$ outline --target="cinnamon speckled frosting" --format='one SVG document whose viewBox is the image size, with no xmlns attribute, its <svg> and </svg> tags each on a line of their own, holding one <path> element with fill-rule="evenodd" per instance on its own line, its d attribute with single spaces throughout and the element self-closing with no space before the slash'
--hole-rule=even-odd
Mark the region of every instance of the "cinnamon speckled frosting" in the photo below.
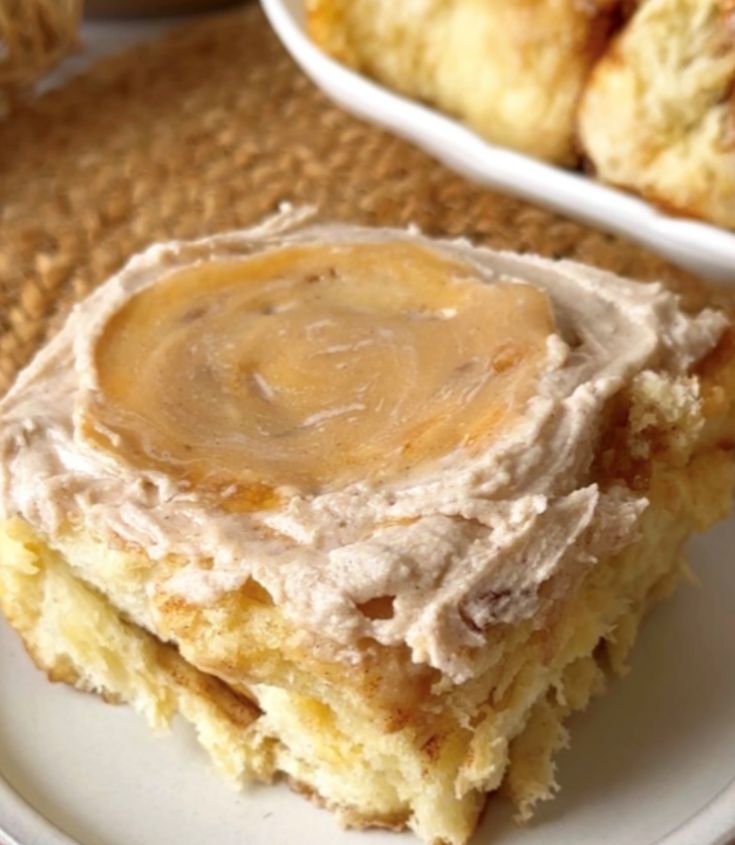
<svg viewBox="0 0 735 845">
<path fill-rule="evenodd" d="M 155 559 L 174 554 L 189 562 L 157 588 L 193 603 L 207 603 L 255 578 L 294 622 L 334 641 L 359 660 L 358 642 L 369 637 L 387 645 L 408 644 L 415 662 L 428 663 L 459 682 L 472 674 L 471 648 L 483 644 L 486 625 L 534 618 L 542 625 L 544 608 L 588 568 L 633 540 L 646 500 L 622 488 L 601 489 L 589 476 L 608 400 L 645 369 L 679 376 L 714 346 L 727 322 L 709 309 L 691 317 L 680 311 L 676 297 L 658 284 L 643 285 L 570 262 L 494 252 L 463 241 L 430 240 L 418 232 L 305 222 L 303 212 L 286 211 L 255 228 L 193 242 L 156 245 L 142 253 L 74 310 L 63 329 L 35 358 L 0 404 L 0 506 L 5 517 L 20 515 L 60 548 L 68 534 L 82 529 L 115 545 L 131 545 Z"/>
</svg>

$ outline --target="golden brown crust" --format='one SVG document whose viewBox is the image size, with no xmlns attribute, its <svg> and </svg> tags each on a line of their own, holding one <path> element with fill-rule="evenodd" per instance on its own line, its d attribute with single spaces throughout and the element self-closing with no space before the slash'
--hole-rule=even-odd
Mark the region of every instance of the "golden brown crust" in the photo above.
<svg viewBox="0 0 735 845">
<path fill-rule="evenodd" d="M 117 703 L 116 696 L 96 690 L 85 682 L 79 671 L 69 659 L 62 657 L 53 662 L 45 658 L 35 644 L 21 634 L 21 639 L 25 650 L 32 660 L 37 669 L 45 674 L 48 680 L 53 683 L 63 683 L 80 691 L 91 693 L 99 692 L 107 703 Z M 8 620 L 13 624 L 11 616 Z"/>
<path fill-rule="evenodd" d="M 334 812 L 345 827 L 361 830 L 370 829 L 383 829 L 400 832 L 405 830 L 410 816 L 407 811 L 386 814 L 372 813 L 362 813 L 351 807 L 336 804 L 320 795 L 314 787 L 295 778 L 286 776 L 285 780 L 293 791 L 306 798 L 319 807 Z"/>
</svg>

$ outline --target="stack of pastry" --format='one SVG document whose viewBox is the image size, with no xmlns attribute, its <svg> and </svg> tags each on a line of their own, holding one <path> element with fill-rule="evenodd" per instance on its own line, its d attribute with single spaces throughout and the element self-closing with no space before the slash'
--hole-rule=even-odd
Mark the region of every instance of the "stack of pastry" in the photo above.
<svg viewBox="0 0 735 845">
<path fill-rule="evenodd" d="M 731 0 L 420 0 L 406 4 L 389 0 L 307 0 L 309 30 L 316 42 L 337 59 L 410 96 L 424 100 L 460 118 L 491 141 L 561 165 L 576 167 L 584 161 L 600 179 L 640 194 L 674 211 L 735 229 L 735 9 Z"/>
<path fill-rule="evenodd" d="M 432 241 L 415 232 L 334 225 L 303 226 L 288 213 L 248 232 L 151 247 L 75 309 L 59 336 L 40 352 L 0 405 L 0 605 L 38 665 L 53 678 L 130 703 L 157 726 L 179 711 L 191 722 L 222 773 L 268 781 L 280 775 L 354 826 L 410 827 L 428 842 L 461 845 L 472 834 L 488 794 L 503 787 L 523 819 L 556 789 L 553 754 L 565 741 L 564 719 L 603 688 L 608 671 L 621 671 L 643 615 L 672 589 L 686 568 L 680 551 L 686 537 L 728 513 L 732 486 L 735 361 L 728 318 L 714 309 L 685 313 L 673 293 L 572 263 L 493 252 L 462 241 Z"/>
</svg>

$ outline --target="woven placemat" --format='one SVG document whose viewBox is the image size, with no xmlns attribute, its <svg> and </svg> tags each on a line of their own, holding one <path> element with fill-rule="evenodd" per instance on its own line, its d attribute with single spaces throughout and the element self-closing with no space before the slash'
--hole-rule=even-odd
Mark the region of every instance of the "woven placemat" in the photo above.
<svg viewBox="0 0 735 845">
<path fill-rule="evenodd" d="M 464 235 L 493 246 L 575 258 L 642 279 L 658 278 L 688 289 L 686 274 L 636 246 L 465 181 L 407 143 L 351 117 L 329 103 L 297 69 L 270 30 L 258 6 L 251 5 L 240 11 L 196 21 L 152 44 L 140 46 L 98 64 L 82 77 L 34 102 L 0 126 L 0 392 L 59 322 L 71 304 L 119 267 L 133 253 L 155 240 L 192 237 L 253 223 L 285 200 L 317 205 L 322 217 L 374 224 L 415 224 L 432 234 Z"/>
</svg>

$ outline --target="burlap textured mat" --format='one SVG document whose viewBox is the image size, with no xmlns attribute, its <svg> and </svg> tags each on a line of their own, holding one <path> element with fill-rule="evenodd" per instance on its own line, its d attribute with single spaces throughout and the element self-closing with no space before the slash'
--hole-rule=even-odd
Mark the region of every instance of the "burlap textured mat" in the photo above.
<svg viewBox="0 0 735 845">
<path fill-rule="evenodd" d="M 572 257 L 641 278 L 659 277 L 676 286 L 686 285 L 687 275 L 640 248 L 466 182 L 406 143 L 354 119 L 332 106 L 296 68 L 274 37 L 257 5 L 241 11 L 192 23 L 156 43 L 138 47 L 102 63 L 61 90 L 45 96 L 0 125 L 0 392 L 58 323 L 71 304 L 122 264 L 131 254 L 155 240 L 190 237 L 251 224 L 284 200 L 317 204 L 323 217 L 375 224 L 417 224 L 430 233 L 461 234 L 495 246 Z"/>
</svg>

